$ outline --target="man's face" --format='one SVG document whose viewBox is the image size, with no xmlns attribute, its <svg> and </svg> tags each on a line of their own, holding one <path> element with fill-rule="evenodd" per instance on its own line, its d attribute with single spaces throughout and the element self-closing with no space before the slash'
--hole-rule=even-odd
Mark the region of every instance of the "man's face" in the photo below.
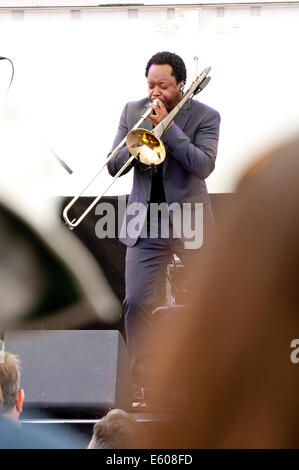
<svg viewBox="0 0 299 470">
<path fill-rule="evenodd" d="M 156 98 L 159 98 L 163 102 L 168 112 L 179 102 L 181 98 L 181 93 L 180 88 L 184 81 L 177 83 L 174 75 L 172 75 L 172 68 L 170 65 L 166 64 L 161 65 L 153 64 L 148 71 L 148 75 L 147 79 L 148 83 L 149 95 L 150 100 L 152 101 Z"/>
</svg>

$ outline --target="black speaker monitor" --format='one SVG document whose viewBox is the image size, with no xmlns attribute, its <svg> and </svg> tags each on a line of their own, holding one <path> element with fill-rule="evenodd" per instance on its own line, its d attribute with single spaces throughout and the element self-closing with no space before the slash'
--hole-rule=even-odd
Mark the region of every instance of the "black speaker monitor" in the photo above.
<svg viewBox="0 0 299 470">
<path fill-rule="evenodd" d="M 5 350 L 18 355 L 21 362 L 21 386 L 25 392 L 24 412 L 22 418 L 36 417 L 38 411 L 57 417 L 68 417 L 77 418 L 100 417 L 110 408 L 120 408 L 128 411 L 131 407 L 131 386 L 128 357 L 125 344 L 122 336 L 118 330 L 78 330 L 74 331 L 66 330 L 58 331 L 10 331 L 5 334 Z"/>
</svg>

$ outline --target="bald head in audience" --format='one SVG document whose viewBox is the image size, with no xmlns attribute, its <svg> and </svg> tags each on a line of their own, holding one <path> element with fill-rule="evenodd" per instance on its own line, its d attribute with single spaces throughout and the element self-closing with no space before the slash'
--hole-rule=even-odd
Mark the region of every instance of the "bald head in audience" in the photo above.
<svg viewBox="0 0 299 470">
<path fill-rule="evenodd" d="M 110 411 L 101 419 L 95 424 L 92 438 L 88 447 L 90 449 L 135 449 L 143 447 L 144 430 L 142 425 L 136 421 L 134 417 L 119 409 L 114 409 Z"/>
</svg>

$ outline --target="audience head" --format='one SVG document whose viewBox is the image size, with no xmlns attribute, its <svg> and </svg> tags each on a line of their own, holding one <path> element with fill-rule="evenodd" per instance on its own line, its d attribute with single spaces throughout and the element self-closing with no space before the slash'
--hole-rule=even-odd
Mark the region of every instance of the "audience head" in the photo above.
<svg viewBox="0 0 299 470">
<path fill-rule="evenodd" d="M 0 400 L 2 394 L 2 415 L 13 419 L 18 420 L 22 410 L 24 399 L 24 391 L 20 387 L 20 363 L 17 357 L 10 353 L 4 352 L 4 360 L 0 364 Z"/>
<path fill-rule="evenodd" d="M 129 449 L 142 448 L 143 432 L 143 428 L 141 424 L 137 422 L 134 417 L 119 409 L 114 409 L 110 411 L 101 419 L 95 424 L 92 438 L 88 447 L 90 449 Z"/>
</svg>

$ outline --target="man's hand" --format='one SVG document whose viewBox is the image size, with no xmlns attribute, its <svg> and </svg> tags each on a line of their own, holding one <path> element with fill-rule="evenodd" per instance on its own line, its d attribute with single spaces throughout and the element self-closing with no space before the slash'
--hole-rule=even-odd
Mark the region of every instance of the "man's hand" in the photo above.
<svg viewBox="0 0 299 470">
<path fill-rule="evenodd" d="M 156 104 L 152 103 L 150 105 L 155 112 L 157 114 L 153 114 L 153 110 L 149 115 L 148 118 L 152 123 L 155 128 L 168 114 L 168 112 L 164 104 L 160 99 L 156 98 Z M 172 126 L 173 122 L 173 121 L 169 124 L 168 128 Z"/>
</svg>

